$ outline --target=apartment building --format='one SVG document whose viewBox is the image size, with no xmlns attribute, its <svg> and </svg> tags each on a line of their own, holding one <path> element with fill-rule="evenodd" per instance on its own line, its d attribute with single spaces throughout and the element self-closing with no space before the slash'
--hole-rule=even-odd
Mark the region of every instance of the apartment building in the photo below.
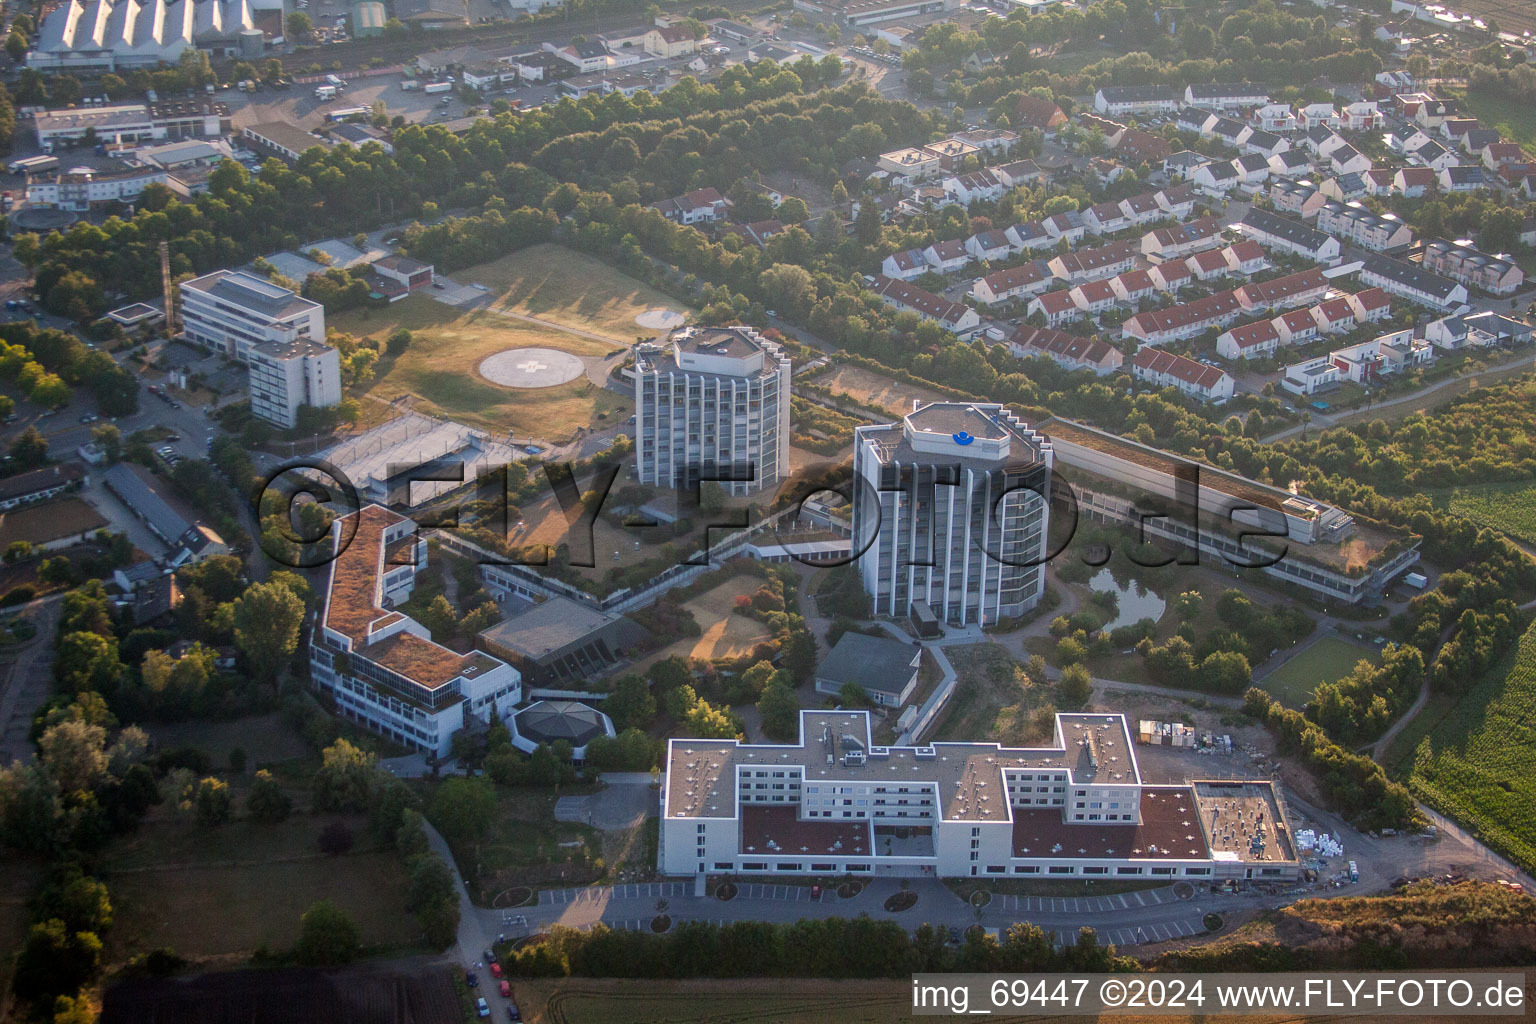
<svg viewBox="0 0 1536 1024">
<path fill-rule="evenodd" d="M 1195 301 L 1159 310 L 1144 311 L 1129 318 L 1123 326 L 1125 336 L 1137 338 L 1143 345 L 1154 346 L 1191 338 L 1213 327 L 1223 327 L 1235 320 L 1244 311 L 1235 291 L 1224 291 Z M 1187 267 L 1180 267 L 1188 275 Z M 1154 274 L 1163 268 L 1154 268 Z"/>
<path fill-rule="evenodd" d="M 1021 358 L 1041 356 L 1050 359 L 1066 370 L 1088 369 L 1101 376 L 1115 371 L 1123 365 L 1124 357 L 1120 351 L 1106 342 L 1093 338 L 1083 338 L 1049 328 L 1041 328 L 1025 325 L 1018 329 L 1007 343 L 1010 353 Z"/>
<path fill-rule="evenodd" d="M 1159 387 L 1173 387 L 1186 394 L 1206 402 L 1223 403 L 1232 397 L 1235 382 L 1231 375 L 1217 367 L 1151 347 L 1142 347 L 1132 360 L 1132 373 L 1134 377 Z"/>
<path fill-rule="evenodd" d="M 1236 298 L 1242 309 L 1251 312 L 1273 309 L 1280 310 L 1311 303 L 1323 297 L 1328 289 L 1328 280 L 1319 269 L 1314 268 L 1260 283 L 1251 282 L 1236 289 Z"/>
<path fill-rule="evenodd" d="M 1331 265 L 1339 261 L 1342 249 L 1338 239 L 1324 232 L 1310 227 L 1300 221 L 1278 216 L 1262 209 L 1251 209 L 1236 226 L 1243 234 L 1257 241 L 1266 248 L 1295 254 L 1319 263 Z"/>
<path fill-rule="evenodd" d="M 249 363 L 253 348 L 264 343 L 323 342 L 326 335 L 323 305 L 244 271 L 218 270 L 180 284 L 180 318 L 186 340 L 240 362 Z"/>
<path fill-rule="evenodd" d="M 1032 262 L 1020 266 L 990 273 L 976 280 L 968 293 L 974 299 L 988 306 L 1038 295 L 1055 282 L 1055 278 L 1041 262 Z"/>
<path fill-rule="evenodd" d="M 876 276 L 870 289 L 887 304 L 900 311 L 914 312 L 925 319 L 933 320 L 961 338 L 970 337 L 980 326 L 980 315 L 965 304 L 950 301 L 907 282 Z"/>
<path fill-rule="evenodd" d="M 1328 232 L 1358 247 L 1377 252 L 1408 246 L 1413 242 L 1413 234 L 1408 225 L 1394 215 L 1378 216 L 1357 202 L 1344 203 L 1330 199 L 1317 210 L 1316 226 L 1321 231 Z"/>
<path fill-rule="evenodd" d="M 1130 241 L 1122 241 L 1092 249 L 1081 249 L 1058 255 L 1048 261 L 1049 268 L 1056 277 L 1067 282 L 1078 283 L 1113 276 L 1133 267 L 1138 251 L 1137 243 Z"/>
<path fill-rule="evenodd" d="M 1228 329 L 1217 338 L 1217 353 L 1228 360 L 1262 358 L 1275 354 L 1280 342 L 1280 335 L 1274 323 L 1268 320 L 1261 320 Z"/>
<path fill-rule="evenodd" d="M 1248 107 L 1263 107 L 1271 102 L 1268 87 L 1260 83 L 1243 82 L 1239 83 L 1217 83 L 1191 84 L 1187 86 L 1184 95 L 1185 104 L 1201 108 L 1227 110 Z"/>
<path fill-rule="evenodd" d="M 503 719 L 521 699 L 521 676 L 511 665 L 482 652 L 460 654 L 434 642 L 427 629 L 397 608 L 412 592 L 416 572 L 427 564 L 428 550 L 413 521 L 374 503 L 332 523 L 332 544 L 339 553 L 329 568 L 324 602 L 311 633 L 309 659 L 313 684 L 332 698 L 339 714 L 404 746 L 441 757 L 449 755 L 453 735 L 474 720 L 484 723 Z"/>
<path fill-rule="evenodd" d="M 1476 288 L 1495 295 L 1506 296 L 1519 291 L 1524 282 L 1524 271 L 1511 259 L 1484 253 L 1465 242 L 1432 239 L 1425 242 L 1421 264 L 1425 269 L 1459 282 L 1469 288 Z"/>
<path fill-rule="evenodd" d="M 1468 303 L 1468 291 L 1465 284 L 1439 274 L 1421 265 L 1398 260 L 1379 254 L 1374 254 L 1363 259 L 1360 277 L 1363 284 L 1380 288 L 1389 294 L 1438 309 L 1449 310 Z"/>
<path fill-rule="evenodd" d="M 1166 113 L 1176 111 L 1180 105 L 1178 93 L 1171 86 L 1157 85 L 1139 86 L 1106 86 L 1099 89 L 1094 96 L 1094 109 L 1101 114 L 1116 116 L 1134 113 Z"/>
<path fill-rule="evenodd" d="M 328 344 L 307 339 L 290 341 L 267 341 L 254 346 L 249 355 L 248 386 L 252 415 L 283 428 L 295 427 L 299 409 L 304 406 L 323 408 L 335 406 L 342 399 L 338 350 Z"/>
<path fill-rule="evenodd" d="M 1043 593 L 1051 450 L 1044 438 L 999 404 L 939 402 L 920 406 L 898 423 L 862 426 L 855 429 L 853 535 L 868 546 L 856 561 L 877 613 L 907 617 L 918 603 L 938 618 L 955 625 L 987 624 L 1019 616 L 1034 607 Z"/>
<path fill-rule="evenodd" d="M 789 472 L 790 362 L 778 345 L 746 326 L 708 328 L 688 327 L 674 331 L 664 343 L 645 342 L 635 345 L 636 469 L 641 484 L 689 490 L 710 479 L 734 497 L 774 490 Z"/>
<path fill-rule="evenodd" d="M 665 875 L 734 874 L 1142 879 L 1295 879 L 1300 871 L 1282 799 L 1268 780 L 1151 785 L 1142 782 L 1126 718 L 1117 714 L 1058 714 L 1049 746 L 1015 749 L 992 743 L 942 743 L 913 747 L 873 745 L 869 712 L 802 710 L 796 743 L 781 745 L 675 738 L 668 742 L 657 863 Z"/>
</svg>

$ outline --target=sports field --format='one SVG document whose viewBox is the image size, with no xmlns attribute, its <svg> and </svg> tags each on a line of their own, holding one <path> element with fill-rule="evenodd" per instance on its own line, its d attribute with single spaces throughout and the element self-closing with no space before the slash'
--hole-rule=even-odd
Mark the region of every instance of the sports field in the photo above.
<svg viewBox="0 0 1536 1024">
<path fill-rule="evenodd" d="M 1536 484 L 1523 481 L 1480 484 L 1435 490 L 1426 492 L 1436 506 L 1466 517 L 1480 524 L 1506 533 L 1529 544 L 1536 544 Z"/>
<path fill-rule="evenodd" d="M 400 356 L 381 355 L 375 379 L 361 389 L 364 395 L 387 401 L 406 393 L 417 397 L 419 411 L 437 414 L 492 431 L 555 441 L 566 441 L 580 428 L 598 428 L 625 420 L 632 412 L 632 401 L 583 377 L 557 386 L 540 389 L 514 389 L 493 384 L 480 376 L 477 368 L 486 357 L 514 347 L 548 347 L 586 358 L 601 358 L 616 347 L 609 343 L 506 317 L 485 309 L 466 312 L 435 301 L 427 293 L 418 293 L 383 310 L 346 312 L 331 320 L 338 331 L 383 340 L 402 326 L 413 333 L 412 345 Z"/>
<path fill-rule="evenodd" d="M 1313 691 L 1320 683 L 1336 681 L 1351 672 L 1361 659 L 1379 663 L 1378 649 L 1335 636 L 1325 636 L 1266 676 L 1258 685 L 1287 707 L 1299 708 L 1307 702 Z"/>
<path fill-rule="evenodd" d="M 609 337 L 622 344 L 632 343 L 637 337 L 654 335 L 657 331 L 639 326 L 634 317 L 645 310 L 661 308 L 686 313 L 684 305 L 598 260 L 555 244 L 540 244 L 454 274 L 456 281 L 487 286 L 494 306 Z"/>
<path fill-rule="evenodd" d="M 1414 720 L 1390 752 L 1388 766 L 1395 776 L 1406 780 L 1416 796 L 1453 819 L 1527 871 L 1536 869 L 1536 712 L 1536 629 L 1534 625 L 1521 639 L 1516 649 L 1456 700 L 1438 697 Z"/>
</svg>

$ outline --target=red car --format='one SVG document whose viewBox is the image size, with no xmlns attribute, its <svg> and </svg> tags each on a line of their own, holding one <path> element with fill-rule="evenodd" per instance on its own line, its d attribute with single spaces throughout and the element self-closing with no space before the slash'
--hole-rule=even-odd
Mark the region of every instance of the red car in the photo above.
<svg viewBox="0 0 1536 1024">
<path fill-rule="evenodd" d="M 509 982 L 504 979 L 499 982 L 499 992 L 502 997 L 507 998 L 511 998 L 511 990 Z"/>
<path fill-rule="evenodd" d="M 494 962 L 489 965 L 490 972 L 494 978 L 501 978 L 503 975 L 503 971 L 501 965 Z"/>
</svg>

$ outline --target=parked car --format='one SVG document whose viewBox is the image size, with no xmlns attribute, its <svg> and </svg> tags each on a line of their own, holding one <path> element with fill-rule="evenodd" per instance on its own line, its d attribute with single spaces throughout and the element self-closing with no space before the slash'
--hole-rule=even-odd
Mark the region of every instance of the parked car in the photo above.
<svg viewBox="0 0 1536 1024">
<path fill-rule="evenodd" d="M 490 1017 L 490 1009 L 486 1000 L 482 997 L 477 999 L 476 1008 L 477 1017 L 486 1018 Z"/>
<path fill-rule="evenodd" d="M 507 1011 L 508 1021 L 517 1022 L 521 1021 L 520 1013 L 518 1008 L 515 1003 L 509 1002 L 507 1005 Z"/>
<path fill-rule="evenodd" d="M 478 976 L 473 970 L 467 970 L 465 974 L 465 982 L 468 987 L 473 988 L 478 987 Z"/>
<path fill-rule="evenodd" d="M 493 948 L 488 948 L 484 954 L 484 961 L 489 965 L 496 965 L 498 962 L 498 958 Z"/>
<path fill-rule="evenodd" d="M 500 981 L 498 986 L 500 995 L 504 998 L 509 998 L 511 994 L 510 982 L 504 979 Z"/>
<path fill-rule="evenodd" d="M 492 976 L 499 979 L 503 976 L 503 971 L 499 963 L 492 961 L 489 964 L 489 969 Z"/>
</svg>

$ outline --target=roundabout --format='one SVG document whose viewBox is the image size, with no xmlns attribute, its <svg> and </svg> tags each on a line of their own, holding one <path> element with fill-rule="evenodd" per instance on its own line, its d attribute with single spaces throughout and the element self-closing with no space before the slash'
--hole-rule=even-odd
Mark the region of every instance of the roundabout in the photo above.
<svg viewBox="0 0 1536 1024">
<path fill-rule="evenodd" d="M 489 356 L 478 365 L 478 373 L 492 383 L 511 388 L 534 389 L 553 387 L 581 377 L 585 372 L 585 365 L 579 357 L 556 349 L 536 347 L 527 347 L 506 350 Z"/>
</svg>

